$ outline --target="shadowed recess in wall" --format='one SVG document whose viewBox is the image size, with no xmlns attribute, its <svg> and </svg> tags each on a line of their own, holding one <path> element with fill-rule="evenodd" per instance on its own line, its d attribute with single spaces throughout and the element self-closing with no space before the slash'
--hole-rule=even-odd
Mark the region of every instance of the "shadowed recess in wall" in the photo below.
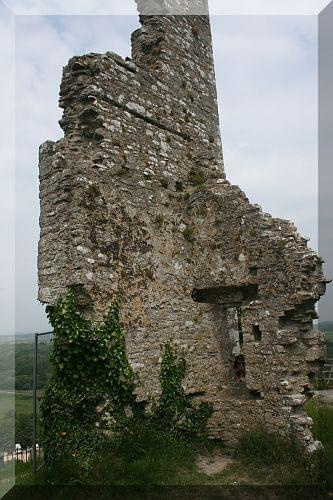
<svg viewBox="0 0 333 500">
<path fill-rule="evenodd" d="M 202 289 L 194 289 L 192 293 L 192 297 L 195 302 L 204 303 L 211 303 L 220 304 L 226 307 L 236 307 L 247 304 L 252 301 L 258 299 L 258 285 L 250 284 L 251 285 L 223 287 L 217 287 Z"/>
</svg>

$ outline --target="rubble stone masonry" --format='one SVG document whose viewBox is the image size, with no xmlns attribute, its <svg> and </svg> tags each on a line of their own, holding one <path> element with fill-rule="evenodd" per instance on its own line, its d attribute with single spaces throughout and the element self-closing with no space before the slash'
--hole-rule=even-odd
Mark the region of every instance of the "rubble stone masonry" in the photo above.
<svg viewBox="0 0 333 500">
<path fill-rule="evenodd" d="M 316 302 L 326 289 L 320 260 L 290 222 L 272 217 L 250 203 L 239 187 L 230 184 L 225 177 L 220 135 L 209 16 L 154 15 L 140 17 L 142 27 L 132 34 L 132 59 L 125 60 L 111 52 L 73 57 L 64 69 L 59 105 L 65 110 L 60 122 L 65 137 L 56 142 L 47 141 L 40 147 L 40 196 L 41 204 L 39 256 L 39 300 L 51 306 L 72 286 L 81 311 L 95 321 L 100 321 L 117 293 L 122 299 L 122 321 L 127 333 L 128 356 L 139 377 L 138 399 L 144 401 L 159 391 L 158 377 L 163 346 L 169 340 L 185 353 L 187 364 L 186 390 L 195 400 L 212 401 L 215 410 L 209 424 L 211 436 L 220 438 L 233 446 L 243 432 L 259 425 L 284 434 L 294 431 L 310 451 L 316 448 L 311 432 L 311 420 L 303 410 L 303 404 L 311 394 L 311 382 L 325 353 L 323 335 L 313 329 Z M 237 377 L 237 360 L 240 353 L 245 357 L 245 381 Z"/>
</svg>

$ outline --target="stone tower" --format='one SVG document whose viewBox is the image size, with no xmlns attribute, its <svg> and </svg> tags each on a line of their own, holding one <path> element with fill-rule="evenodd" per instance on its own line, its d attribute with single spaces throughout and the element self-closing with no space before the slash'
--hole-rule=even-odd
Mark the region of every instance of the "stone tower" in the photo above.
<svg viewBox="0 0 333 500">
<path fill-rule="evenodd" d="M 185 352 L 187 363 L 186 392 L 195 399 L 213 402 L 215 410 L 209 424 L 211 434 L 233 445 L 244 431 L 260 424 L 285 434 L 293 429 L 310 450 L 315 448 L 310 430 L 311 422 L 301 407 L 311 392 L 311 382 L 324 351 L 322 335 L 312 329 L 316 302 L 326 289 L 320 259 L 310 248 L 291 223 L 263 213 L 258 205 L 251 205 L 243 192 L 225 179 L 221 146 L 209 17 L 205 15 L 206 1 L 198 1 L 201 15 L 167 15 L 172 0 L 164 0 L 161 12 L 140 17 L 142 27 L 132 34 L 132 60 L 125 60 L 112 52 L 73 57 L 64 69 L 59 105 L 65 110 L 60 122 L 65 137 L 56 142 L 47 141 L 40 149 L 41 234 L 39 248 L 39 300 L 52 306 L 72 286 L 77 303 L 85 315 L 99 322 L 117 293 L 122 297 L 122 322 L 127 332 L 128 356 L 140 379 L 138 398 L 144 401 L 159 391 L 158 376 L 163 345 L 169 340 Z M 138 1 L 139 10 L 145 14 L 147 2 Z"/>
</svg>

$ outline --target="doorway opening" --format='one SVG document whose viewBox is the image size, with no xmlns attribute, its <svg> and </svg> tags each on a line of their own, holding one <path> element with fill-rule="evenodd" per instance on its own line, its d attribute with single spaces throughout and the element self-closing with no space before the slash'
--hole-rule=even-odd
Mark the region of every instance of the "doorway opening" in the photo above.
<svg viewBox="0 0 333 500">
<path fill-rule="evenodd" d="M 245 356 L 241 353 L 237 355 L 234 361 L 233 367 L 234 373 L 233 381 L 236 382 L 245 382 L 246 373 L 245 362 Z"/>
</svg>

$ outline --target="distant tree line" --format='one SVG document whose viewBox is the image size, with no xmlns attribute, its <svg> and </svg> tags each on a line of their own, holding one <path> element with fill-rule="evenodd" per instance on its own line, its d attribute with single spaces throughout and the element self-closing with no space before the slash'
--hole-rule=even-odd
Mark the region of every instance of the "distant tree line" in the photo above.
<svg viewBox="0 0 333 500">
<path fill-rule="evenodd" d="M 0 454 L 4 451 L 12 451 L 15 443 L 19 443 L 23 449 L 25 449 L 32 446 L 33 423 L 32 414 L 15 414 L 14 410 L 9 410 L 0 421 Z M 15 420 L 15 428 L 14 425 L 14 418 Z"/>
<path fill-rule="evenodd" d="M 0 351 L 0 363 L 1 369 L 0 390 L 12 390 L 14 386 L 14 375 L 15 377 L 15 390 L 32 390 L 33 382 L 34 342 L 21 342 L 19 343 L 2 343 Z M 37 389 L 43 389 L 47 384 L 51 376 L 52 370 L 52 366 L 49 361 L 49 357 L 52 349 L 52 344 L 49 342 L 40 342 L 38 349 L 38 361 L 37 384 Z M 14 351 L 15 349 L 15 373 L 13 368 Z"/>
<path fill-rule="evenodd" d="M 32 391 L 33 381 L 34 342 L 1 342 L 0 355 L 1 376 L 0 381 L 0 390 L 4 391 L 16 389 L 18 391 Z M 14 443 L 20 443 L 23 449 L 27 448 L 32 446 L 32 399 L 28 398 L 27 409 L 20 406 L 16 406 L 16 412 L 12 410 L 7 411 L 4 416 L 0 419 L 0 454 L 4 451 L 12 451 Z M 52 343 L 40 341 L 38 348 L 38 358 L 37 389 L 41 390 L 45 388 L 52 374 L 52 366 L 49 359 L 52 348 Z M 13 365 L 14 355 L 15 357 L 15 372 Z"/>
</svg>

